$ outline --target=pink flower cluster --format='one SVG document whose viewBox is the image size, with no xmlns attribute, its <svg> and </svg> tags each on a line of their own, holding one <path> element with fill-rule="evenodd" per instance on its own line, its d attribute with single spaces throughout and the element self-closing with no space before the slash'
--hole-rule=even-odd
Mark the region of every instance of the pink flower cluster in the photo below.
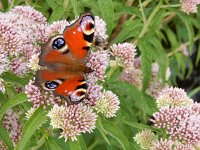
<svg viewBox="0 0 200 150">
<path fill-rule="evenodd" d="M 22 127 L 23 127 L 21 123 L 20 123 L 18 119 L 19 119 L 19 115 L 12 110 L 8 110 L 5 116 L 4 117 L 3 121 L 3 125 L 7 130 L 12 141 L 14 145 L 16 145 L 20 139 L 22 132 Z"/>
<path fill-rule="evenodd" d="M 26 84 L 25 91 L 26 95 L 27 93 L 28 100 L 32 103 L 34 108 L 36 108 L 40 106 L 43 106 L 45 108 L 50 105 L 59 104 L 63 103 L 62 102 L 62 99 L 59 97 L 55 97 L 53 94 L 53 93 L 42 90 L 38 87 L 35 84 L 34 86 L 34 81 L 31 80 L 27 86 Z"/>
<path fill-rule="evenodd" d="M 113 64 L 118 65 L 123 67 L 123 70 L 120 76 L 120 80 L 125 81 L 135 86 L 140 90 L 142 89 L 143 85 L 142 86 L 143 75 L 141 67 L 141 61 L 140 57 L 135 57 L 136 55 L 136 50 L 135 45 L 134 45 L 130 43 L 124 43 L 120 44 L 115 44 L 112 46 L 111 47 L 111 55 L 115 57 L 115 62 L 112 62 Z M 158 96 L 160 89 L 163 89 L 167 87 L 167 84 L 161 79 L 160 78 L 158 74 L 159 74 L 159 65 L 156 63 L 152 63 L 152 66 L 151 79 L 148 86 L 146 93 L 156 99 L 157 95 Z M 169 67 L 166 71 L 166 80 L 168 80 L 170 75 L 170 72 Z"/>
<path fill-rule="evenodd" d="M 200 4 L 200 0 L 180 0 L 181 5 L 181 9 L 185 12 L 189 14 L 190 13 L 196 13 L 197 11 L 197 5 Z"/>
<path fill-rule="evenodd" d="M 22 75 L 28 72 L 29 70 L 27 63 L 28 64 L 29 60 L 33 54 L 38 53 L 40 49 L 40 44 L 46 41 L 47 39 L 46 34 L 45 36 L 45 31 L 47 24 L 46 19 L 42 14 L 31 7 L 29 6 L 17 6 L 9 12 L 0 14 L 0 54 L 4 57 L 3 61 L 7 60 L 6 61 L 6 63 L 1 62 L 0 66 L 1 70 L 0 73 L 4 73 L 2 72 L 9 70 L 14 73 L 18 75 Z"/>
<path fill-rule="evenodd" d="M 166 134 L 168 134 L 170 139 L 174 142 L 176 141 L 180 143 L 180 144 L 176 146 L 177 150 L 181 148 L 182 147 L 194 147 L 198 144 L 200 143 L 200 104 L 198 103 L 193 102 L 190 98 L 188 98 L 186 94 L 182 89 L 174 88 L 170 87 L 172 88 L 167 88 L 163 90 L 158 98 L 157 102 L 159 110 L 159 111 L 154 113 L 153 115 L 153 119 L 151 119 L 155 127 L 164 129 L 166 130 Z"/>
<path fill-rule="evenodd" d="M 71 141 L 77 140 L 76 136 L 81 134 L 80 133 L 90 132 L 89 133 L 95 128 L 95 124 L 97 117 L 97 116 L 90 107 L 86 106 L 85 106 L 81 103 L 77 105 L 73 105 L 67 106 L 67 105 L 58 107 L 60 106 L 55 105 L 49 113 L 48 116 L 49 116 L 51 120 L 51 124 L 54 128 L 58 128 L 62 129 L 61 136 L 62 138 L 63 136 L 66 142 L 69 139 L 73 140 Z"/>
</svg>

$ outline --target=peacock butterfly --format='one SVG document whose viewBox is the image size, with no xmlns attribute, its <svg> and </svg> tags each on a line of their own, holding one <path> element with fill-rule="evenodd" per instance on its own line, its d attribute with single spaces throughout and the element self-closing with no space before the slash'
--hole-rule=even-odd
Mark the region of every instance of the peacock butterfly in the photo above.
<svg viewBox="0 0 200 150">
<path fill-rule="evenodd" d="M 39 56 L 39 64 L 42 68 L 36 72 L 36 84 L 45 90 L 52 91 L 56 96 L 60 96 L 68 100 L 68 103 L 72 104 L 76 104 L 82 101 L 86 97 L 87 85 L 85 78 L 85 74 L 90 70 L 86 65 L 86 60 L 91 46 L 93 41 L 95 29 L 94 30 L 95 21 L 94 16 L 90 13 L 85 13 L 79 17 L 79 19 L 69 26 L 67 26 L 62 34 L 51 37 L 41 48 L 41 53 Z"/>
</svg>

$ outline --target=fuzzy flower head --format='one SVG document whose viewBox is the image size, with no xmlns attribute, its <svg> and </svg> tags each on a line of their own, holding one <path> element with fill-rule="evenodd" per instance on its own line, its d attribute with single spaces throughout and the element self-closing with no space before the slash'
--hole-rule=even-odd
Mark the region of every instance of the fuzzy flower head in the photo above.
<svg viewBox="0 0 200 150">
<path fill-rule="evenodd" d="M 87 64 L 88 67 L 92 69 L 90 70 L 93 70 L 95 75 L 99 80 L 103 80 L 104 79 L 104 75 L 109 64 L 109 56 L 108 51 L 104 50 L 103 51 L 91 52 L 88 59 Z"/>
<path fill-rule="evenodd" d="M 5 93 L 5 87 L 3 81 L 4 83 L 3 79 L 0 78 L 0 92 Z"/>
<path fill-rule="evenodd" d="M 97 116 L 92 110 L 90 107 L 84 106 L 81 102 L 80 104 L 67 106 L 66 105 L 64 106 L 58 107 L 60 106 L 55 105 L 49 113 L 48 116 L 49 116 L 51 120 L 51 124 L 52 124 L 54 128 L 58 128 L 62 129 L 61 136 L 59 137 L 64 137 L 64 138 L 66 142 L 69 138 L 70 139 L 73 141 L 77 140 L 77 138 L 76 136 L 80 135 L 82 133 L 88 132 L 90 133 L 95 128 L 95 124 L 97 117 Z"/>
<path fill-rule="evenodd" d="M 8 67 L 9 61 L 6 55 L 5 56 L 5 52 L 4 54 L 0 48 L 0 61 L 1 59 L 0 66 L 0 75 L 4 72 L 8 70 Z"/>
<path fill-rule="evenodd" d="M 38 65 L 39 63 L 39 56 L 38 58 L 39 54 L 35 54 L 33 55 L 32 55 L 31 59 L 29 61 L 28 66 L 31 70 L 36 71 L 41 67 Z"/>
<path fill-rule="evenodd" d="M 33 108 L 33 106 L 31 109 L 26 112 L 25 116 L 27 120 L 32 116 L 36 109 L 37 108 Z"/>
<path fill-rule="evenodd" d="M 18 117 L 19 119 L 19 115 L 12 110 L 8 110 L 5 116 L 4 115 L 3 124 L 4 128 L 7 129 L 7 130 L 12 141 L 14 145 L 19 142 L 22 132 L 22 124 L 19 122 Z"/>
<path fill-rule="evenodd" d="M 60 20 L 62 21 L 58 21 L 54 22 L 46 28 L 46 33 L 48 37 L 49 37 L 59 34 L 63 34 L 63 32 L 67 25 L 68 26 L 71 24 L 66 20 Z"/>
<path fill-rule="evenodd" d="M 163 89 L 167 88 L 169 86 L 167 84 L 163 83 L 161 79 L 158 80 L 157 78 L 152 78 L 152 80 L 150 80 L 148 87 L 146 91 L 146 93 L 155 99 L 157 99 L 160 93 L 160 90 Z"/>
<path fill-rule="evenodd" d="M 186 12 L 187 14 L 192 13 L 196 13 L 197 11 L 197 5 L 200 4 L 200 1 L 198 0 L 180 0 L 181 6 L 182 11 Z"/>
<path fill-rule="evenodd" d="M 142 89 L 142 80 L 143 78 L 142 71 L 141 69 L 131 68 L 127 68 L 123 70 L 120 76 L 120 80 L 125 81 L 135 86 L 140 90 Z"/>
<path fill-rule="evenodd" d="M 137 141 L 135 142 L 141 146 L 139 147 L 145 150 L 148 150 L 152 145 L 152 143 L 156 141 L 158 137 L 151 131 L 149 130 L 144 130 L 136 134 L 136 137 L 135 135 L 134 140 Z"/>
<path fill-rule="evenodd" d="M 27 71 L 28 70 L 27 66 L 28 64 L 23 57 L 19 57 L 21 58 L 16 58 L 11 61 L 9 65 L 10 67 L 10 69 L 14 74 L 19 75 L 24 75 Z"/>
<path fill-rule="evenodd" d="M 160 93 L 156 101 L 158 109 L 159 108 L 166 106 L 172 107 L 175 106 L 188 106 L 193 103 L 193 100 L 189 98 L 184 90 L 182 89 L 170 87 L 163 89 Z"/>
<path fill-rule="evenodd" d="M 3 141 L 0 140 L 0 149 L 3 150 L 8 150 L 7 146 L 5 145 Z"/>
<path fill-rule="evenodd" d="M 99 112 L 104 114 L 106 118 L 107 117 L 108 118 L 116 116 L 116 112 L 119 110 L 119 106 L 120 102 L 117 96 L 110 91 L 104 91 L 103 94 L 102 98 L 101 98 L 97 101 L 97 105 L 93 108 L 95 108 L 95 111 L 96 109 L 98 114 Z"/>
<path fill-rule="evenodd" d="M 34 81 L 31 80 L 27 86 L 26 84 L 25 91 L 25 92 L 28 98 L 28 102 L 29 101 L 33 103 L 33 107 L 36 108 L 40 106 L 43 106 L 45 108 L 50 105 L 58 104 L 62 103 L 62 99 L 59 97 L 55 97 L 53 94 L 53 93 L 43 90 L 39 87 L 35 85 L 34 86 Z"/>
<path fill-rule="evenodd" d="M 136 48 L 135 48 L 136 46 L 130 43 L 118 43 L 120 44 L 115 44 L 112 46 L 111 47 L 111 53 L 116 59 L 120 66 L 129 67 L 131 67 L 133 63 L 135 55 L 136 55 Z"/>
<path fill-rule="evenodd" d="M 154 142 L 152 148 L 151 146 L 150 150 L 174 150 L 172 149 L 173 141 L 172 140 L 164 139 L 161 138 L 160 140 Z"/>
<path fill-rule="evenodd" d="M 13 13 L 21 15 L 24 17 L 39 23 L 45 23 L 47 19 L 42 15 L 42 13 L 29 6 L 16 6 L 12 11 Z"/>
<path fill-rule="evenodd" d="M 100 38 L 107 39 L 108 35 L 106 33 L 106 24 L 104 20 L 97 16 L 95 16 L 95 30 L 94 37 L 97 38 L 102 37 Z"/>
<path fill-rule="evenodd" d="M 174 147 L 174 150 L 196 150 L 193 145 L 189 144 L 176 143 Z"/>
<path fill-rule="evenodd" d="M 167 107 L 163 107 L 157 112 L 153 114 L 154 119 L 151 120 L 154 124 L 155 127 L 166 129 L 167 133 L 170 135 L 171 139 L 175 139 L 181 142 L 191 144 L 196 144 L 200 142 L 200 113 L 196 111 L 197 109 L 194 110 L 193 104 L 190 105 L 192 106 L 182 107 L 175 107 L 171 108 Z"/>
<path fill-rule="evenodd" d="M 8 55 L 18 55 L 21 49 L 21 42 L 22 44 L 20 37 L 16 31 L 12 28 L 11 24 L 4 23 L 4 22 L 0 20 L 0 43 L 1 51 Z"/>
</svg>

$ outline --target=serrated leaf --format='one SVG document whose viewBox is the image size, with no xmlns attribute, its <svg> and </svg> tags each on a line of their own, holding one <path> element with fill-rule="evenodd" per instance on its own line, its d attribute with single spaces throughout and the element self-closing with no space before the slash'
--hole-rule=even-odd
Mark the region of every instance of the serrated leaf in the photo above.
<svg viewBox="0 0 200 150">
<path fill-rule="evenodd" d="M 126 150 L 130 150 L 130 147 L 129 142 L 127 138 L 119 128 L 115 126 L 115 124 L 111 122 L 106 120 L 102 120 L 103 125 L 105 129 L 108 134 L 109 135 L 115 139 L 116 139 L 119 144 L 121 145 L 122 149 Z"/>
<path fill-rule="evenodd" d="M 14 149 L 13 144 L 6 129 L 0 124 L 0 139 L 5 143 L 9 150 L 13 150 Z"/>
<path fill-rule="evenodd" d="M 81 146 L 79 142 L 80 141 L 71 141 L 70 139 L 69 143 L 70 147 L 70 150 L 82 150 Z"/>
<path fill-rule="evenodd" d="M 56 1 L 52 0 L 45 0 L 47 5 L 54 10 L 57 8 L 58 8 L 58 3 L 57 5 Z"/>
<path fill-rule="evenodd" d="M 1 120 L 3 116 L 6 112 L 7 110 L 19 104 L 27 101 L 27 97 L 26 94 L 22 93 L 19 94 L 14 97 L 14 98 L 9 100 L 1 107 L 0 112 L 0 120 Z"/>
<path fill-rule="evenodd" d="M 82 135 L 80 135 L 77 137 L 77 141 L 73 141 L 69 140 L 69 142 L 70 150 L 87 150 L 87 146 Z"/>
<path fill-rule="evenodd" d="M 138 35 L 142 27 L 142 25 L 141 20 L 137 19 L 133 20 L 134 21 L 130 20 L 129 20 L 125 22 L 120 33 L 119 34 L 116 38 L 114 42 L 115 43 L 119 43 L 124 41 L 130 38 L 135 37 Z"/>
<path fill-rule="evenodd" d="M 87 150 L 88 149 L 84 139 L 82 135 L 80 135 L 79 137 L 78 135 L 78 140 L 81 146 L 82 150 Z"/>
<path fill-rule="evenodd" d="M 140 91 L 135 87 L 125 82 L 120 81 L 116 82 L 110 83 L 110 85 L 114 91 L 114 88 L 118 94 L 122 93 L 123 95 L 126 94 L 127 96 L 126 100 L 127 99 L 129 99 L 128 101 L 132 102 L 128 104 L 129 107 L 133 107 L 133 105 L 137 107 L 141 110 L 140 113 L 140 114 L 142 117 L 142 119 L 146 121 L 147 117 L 147 114 L 150 114 L 152 112 L 148 105 L 147 104 L 146 100 L 150 100 L 149 99 L 145 99 L 147 98 L 142 94 L 144 93 Z M 124 103 L 123 101 L 120 103 Z M 124 107 L 127 107 L 127 103 L 126 106 Z"/>
<path fill-rule="evenodd" d="M 62 150 L 62 149 L 56 142 L 53 138 L 49 137 L 48 138 L 45 142 L 45 147 L 49 150 Z"/>
<path fill-rule="evenodd" d="M 154 17 L 154 18 L 151 23 L 149 27 L 149 29 L 154 30 L 158 30 L 162 20 L 165 16 L 165 10 L 164 9 L 160 9 L 156 14 Z"/>
<path fill-rule="evenodd" d="M 119 9 L 116 14 L 128 14 L 133 15 L 133 14 L 140 18 L 142 21 L 142 18 L 140 10 L 136 7 L 131 6 L 127 6 L 121 5 Z"/>
<path fill-rule="evenodd" d="M 55 21 L 60 20 L 64 14 L 64 8 L 62 6 L 58 6 L 54 9 L 53 10 L 53 11 L 48 21 L 50 23 L 54 22 Z"/>
<path fill-rule="evenodd" d="M 25 85 L 29 82 L 30 78 L 29 76 L 21 77 L 18 76 L 14 74 L 7 72 L 6 72 L 2 74 L 1 77 L 5 82 L 9 82 L 13 84 L 22 85 L 24 86 Z"/>
<path fill-rule="evenodd" d="M 110 35 L 112 31 L 113 27 L 114 17 L 114 13 L 113 4 L 112 0 L 98 0 L 98 4 L 101 11 L 101 14 L 103 15 L 101 15 L 105 21 L 107 26 L 107 34 Z"/>
<path fill-rule="evenodd" d="M 148 85 L 149 81 L 151 77 L 150 75 L 151 73 L 152 57 L 152 53 L 153 51 L 150 45 L 147 41 L 143 41 L 142 38 L 139 42 L 139 46 L 138 44 L 140 51 L 141 49 L 142 54 L 141 55 L 141 63 L 143 75 L 143 90 L 145 91 Z"/>
<path fill-rule="evenodd" d="M 198 66 L 200 58 L 200 41 L 198 44 L 197 56 L 195 61 L 195 65 Z"/>
<path fill-rule="evenodd" d="M 71 4 L 73 8 L 73 13 L 74 11 L 75 16 L 79 16 L 80 14 L 78 7 L 78 1 L 76 0 L 70 0 Z"/>
<path fill-rule="evenodd" d="M 194 40 L 194 33 L 193 26 L 190 20 L 190 18 L 188 18 L 188 17 L 185 13 L 181 12 L 176 12 L 179 17 L 184 23 L 186 27 L 188 32 L 189 42 L 190 43 L 189 46 L 190 52 L 191 54 L 193 50 Z"/>
<path fill-rule="evenodd" d="M 15 150 L 23 150 L 26 146 L 27 143 L 38 128 L 45 122 L 47 113 L 42 107 L 38 107 L 40 108 L 37 108 L 33 114 L 27 121 L 24 126 L 22 130 L 22 134 L 21 138 L 19 142 L 16 146 Z"/>
<path fill-rule="evenodd" d="M 109 146 L 110 144 L 110 143 L 107 137 L 106 136 L 107 133 L 102 124 L 100 116 L 99 116 L 96 123 L 96 126 L 98 130 L 101 134 L 104 139 Z"/>
<path fill-rule="evenodd" d="M 124 123 L 134 128 L 141 129 L 148 129 L 153 130 L 155 129 L 150 126 L 145 124 L 144 124 L 133 122 L 128 121 L 123 119 L 123 123 Z"/>
<path fill-rule="evenodd" d="M 180 46 L 178 45 L 180 44 L 177 40 L 177 38 L 175 34 L 170 28 L 166 27 L 164 28 L 165 34 L 166 34 L 169 41 L 172 49 L 175 49 Z"/>
<path fill-rule="evenodd" d="M 189 97 L 193 97 L 195 95 L 200 92 L 200 86 L 197 87 L 191 90 L 188 94 Z"/>
<path fill-rule="evenodd" d="M 161 72 L 162 80 L 165 81 L 166 79 L 166 71 L 169 64 L 169 61 L 167 55 L 164 51 L 164 49 L 160 41 L 156 38 L 151 37 L 153 38 L 149 39 L 149 41 L 154 48 L 154 51 L 152 51 L 152 57 L 155 61 L 156 59 L 156 61 L 160 67 L 159 68 L 159 72 Z"/>
</svg>

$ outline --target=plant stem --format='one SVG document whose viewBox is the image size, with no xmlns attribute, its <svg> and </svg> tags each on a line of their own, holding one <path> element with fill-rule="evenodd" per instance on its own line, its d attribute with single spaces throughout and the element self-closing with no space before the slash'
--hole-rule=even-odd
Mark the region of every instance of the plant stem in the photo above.
<svg viewBox="0 0 200 150">
<path fill-rule="evenodd" d="M 144 24 L 143 28 L 138 37 L 135 41 L 134 44 L 136 44 L 137 43 L 139 38 L 142 38 L 147 31 L 149 26 L 150 25 L 152 20 L 161 7 L 161 0 L 156 7 L 150 15 L 147 21 L 146 20 L 146 24 Z"/>
<path fill-rule="evenodd" d="M 144 24 L 146 24 L 146 17 L 144 13 L 144 10 L 142 5 L 141 0 L 139 0 L 139 4 L 142 15 Z"/>
</svg>

